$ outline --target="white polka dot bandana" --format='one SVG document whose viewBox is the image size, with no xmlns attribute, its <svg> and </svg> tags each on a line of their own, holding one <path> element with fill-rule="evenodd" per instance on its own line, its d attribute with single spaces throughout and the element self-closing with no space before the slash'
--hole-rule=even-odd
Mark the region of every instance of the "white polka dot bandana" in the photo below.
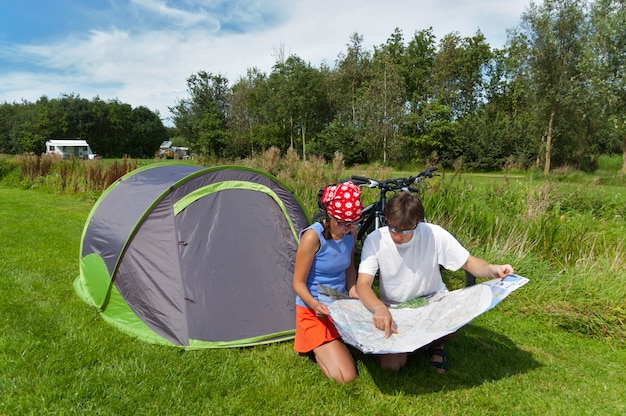
<svg viewBox="0 0 626 416">
<path fill-rule="evenodd" d="M 362 210 L 361 197 L 361 190 L 351 180 L 337 185 L 332 185 L 325 188 L 322 197 L 322 201 L 328 213 L 335 218 L 341 221 L 350 222 L 355 222 L 360 218 Z"/>
</svg>

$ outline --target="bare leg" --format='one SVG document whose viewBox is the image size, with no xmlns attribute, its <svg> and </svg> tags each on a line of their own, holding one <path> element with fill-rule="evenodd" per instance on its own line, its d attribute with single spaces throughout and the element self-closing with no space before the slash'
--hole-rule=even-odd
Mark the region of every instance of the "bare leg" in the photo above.
<svg viewBox="0 0 626 416">
<path fill-rule="evenodd" d="M 400 353 L 398 354 L 384 354 L 378 356 L 378 361 L 381 368 L 395 371 L 399 371 L 407 362 L 408 358 L 408 354 L 404 353 Z"/>
<path fill-rule="evenodd" d="M 334 379 L 339 383 L 344 384 L 355 380 L 357 376 L 356 365 L 350 353 L 344 343 L 339 340 L 333 340 L 318 347 L 313 350 L 317 362 L 325 376 Z"/>
</svg>

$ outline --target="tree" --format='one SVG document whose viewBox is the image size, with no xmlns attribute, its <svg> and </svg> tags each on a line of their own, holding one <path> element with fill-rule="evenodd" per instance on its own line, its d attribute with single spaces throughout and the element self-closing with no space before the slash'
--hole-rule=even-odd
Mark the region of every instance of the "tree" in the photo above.
<svg viewBox="0 0 626 416">
<path fill-rule="evenodd" d="M 474 36 L 470 37 L 464 38 L 462 42 L 462 55 L 459 76 L 460 99 L 462 110 L 462 114 L 473 114 L 484 103 L 486 78 L 485 73 L 487 67 L 493 57 L 491 49 L 482 33 L 479 30 Z"/>
<path fill-rule="evenodd" d="M 363 126 L 359 121 L 363 119 L 360 95 L 368 77 L 371 64 L 371 55 L 363 46 L 363 37 L 357 33 L 353 33 L 347 46 L 347 51 L 338 55 L 334 68 L 323 72 L 328 96 L 329 110 L 332 120 L 325 127 L 323 132 L 318 137 L 317 153 L 328 159 L 332 159 L 337 151 L 342 153 L 347 164 L 362 163 L 366 161 L 366 150 L 367 146 L 363 138 Z"/>
<path fill-rule="evenodd" d="M 437 99 L 432 99 L 422 104 L 420 112 L 410 116 L 409 119 L 417 134 L 409 139 L 412 144 L 419 150 L 418 156 L 426 158 L 433 154 L 440 155 L 444 149 L 449 148 L 456 135 L 456 125 L 451 119 L 451 108 Z"/>
<path fill-rule="evenodd" d="M 135 156 L 144 153 L 146 146 L 152 146 L 153 141 L 165 139 L 163 135 L 164 127 L 158 115 L 144 107 L 139 107 L 134 110 L 130 105 L 114 100 L 106 102 L 97 97 L 90 101 L 75 94 L 65 94 L 56 100 L 43 96 L 35 103 L 25 101 L 21 103 L 6 104 L 0 105 L 0 152 L 16 153 L 31 152 L 38 154 L 45 151 L 45 142 L 50 139 L 71 138 L 81 138 L 87 140 L 94 151 L 107 157 L 120 157 L 126 154 Z M 137 128 L 137 123 L 145 125 L 141 129 Z M 149 128 L 144 124 L 150 124 Z"/>
<path fill-rule="evenodd" d="M 501 50 L 494 50 L 490 62 L 485 71 L 488 82 L 484 85 L 485 101 L 473 118 L 465 123 L 463 130 L 471 129 L 474 133 L 473 139 L 466 142 L 463 151 L 465 166 L 472 168 L 488 170 L 501 169 L 506 166 L 525 169 L 531 166 L 536 157 L 538 145 L 533 139 L 537 136 L 533 131 L 537 123 L 536 112 L 531 111 L 532 99 L 528 66 L 518 57 L 527 55 L 526 49 L 528 45 L 524 38 L 511 32 L 507 47 Z"/>
<path fill-rule="evenodd" d="M 548 175 L 550 170 L 553 144 L 553 140 L 557 126 L 557 118 L 565 109 L 568 104 L 568 93 L 572 80 L 578 79 L 577 58 L 581 55 L 582 39 L 582 29 L 584 20 L 583 5 L 583 0 L 546 0 L 541 7 L 532 2 L 528 9 L 522 16 L 521 26 L 525 31 L 529 44 L 527 59 L 531 70 L 532 82 L 537 99 L 537 109 L 545 118 L 545 151 L 544 174 Z"/>
<path fill-rule="evenodd" d="M 366 80 L 368 68 L 371 63 L 371 55 L 363 47 L 363 37 L 357 33 L 353 33 L 350 38 L 350 42 L 347 46 L 347 53 L 339 55 L 335 65 L 335 70 L 329 73 L 331 87 L 328 88 L 329 99 L 337 121 L 341 123 L 348 122 L 353 123 L 356 127 L 356 122 L 358 118 L 358 99 L 359 91 Z"/>
<path fill-rule="evenodd" d="M 307 139 L 322 131 L 326 123 L 330 121 L 328 108 L 327 94 L 325 90 L 321 72 L 294 55 L 290 55 L 285 61 L 276 63 L 269 78 L 269 85 L 273 96 L 270 100 L 274 107 L 273 113 L 282 130 L 288 138 L 290 147 L 295 148 L 295 141 L 298 137 L 302 146 L 302 158 L 306 160 L 306 149 Z"/>
<path fill-rule="evenodd" d="M 221 155 L 228 139 L 227 122 L 228 103 L 227 99 L 228 89 L 228 80 L 220 75 L 214 75 L 205 71 L 200 71 L 187 78 L 189 98 L 179 100 L 176 106 L 168 108 L 173 115 L 173 121 L 179 132 L 188 142 L 192 151 L 203 155 Z"/>
<path fill-rule="evenodd" d="M 265 77 L 257 68 L 247 70 L 247 76 L 241 78 L 234 84 L 228 97 L 228 105 L 229 111 L 227 123 L 231 138 L 231 142 L 228 146 L 227 155 L 231 157 L 241 157 L 251 155 L 255 152 L 255 142 L 254 131 L 256 126 L 261 122 L 258 109 L 260 102 L 255 99 L 255 88 L 257 93 L 261 87 L 261 83 L 265 82 Z"/>
<path fill-rule="evenodd" d="M 419 114 L 424 105 L 433 97 L 432 82 L 432 73 L 436 55 L 435 37 L 432 32 L 432 28 L 420 31 L 415 34 L 407 46 L 402 61 L 402 73 L 405 79 L 406 96 L 406 100 L 409 104 L 411 113 Z"/>
<path fill-rule="evenodd" d="M 15 103 L 11 104 L 6 102 L 0 103 L 0 153 L 7 153 L 5 154 L 13 153 L 13 149 L 11 137 L 10 133 L 12 129 L 13 124 L 15 120 L 15 115 L 17 111 L 18 107 Z"/>
<path fill-rule="evenodd" d="M 401 74 L 399 62 L 403 53 L 402 38 L 400 33 L 397 29 L 386 43 L 375 49 L 371 65 L 369 67 L 368 78 L 360 90 L 359 103 L 362 112 L 360 122 L 364 129 L 364 137 L 370 153 L 370 157 L 380 157 L 385 164 L 390 160 L 397 160 L 402 157 L 401 150 L 404 146 L 404 137 L 402 133 L 405 121 L 404 80 Z"/>
<path fill-rule="evenodd" d="M 160 144 L 168 138 L 168 134 L 166 129 L 163 125 L 158 115 L 142 105 L 133 109 L 131 115 L 131 133 L 133 146 L 128 150 L 128 154 L 132 157 L 143 157 L 154 154 L 158 149 Z"/>
<path fill-rule="evenodd" d="M 487 80 L 486 73 L 493 56 L 492 52 L 483 35 L 479 30 L 474 36 L 463 38 L 456 33 L 447 34 L 441 41 L 439 50 L 436 55 L 432 72 L 434 96 L 433 103 L 438 102 L 435 111 L 430 114 L 435 115 L 439 134 L 430 137 L 434 145 L 438 143 L 441 148 L 439 155 L 444 163 L 451 164 L 459 158 L 467 159 L 471 154 L 471 150 L 482 137 L 484 131 L 476 127 L 482 124 L 477 121 L 478 111 L 484 107 L 485 101 Z M 447 117 L 443 110 L 447 110 Z"/>
<path fill-rule="evenodd" d="M 623 25 L 626 20 L 626 2 L 618 0 L 596 0 L 591 11 L 592 33 L 588 57 L 592 58 L 590 68 L 590 79 L 594 88 L 604 100 L 607 105 L 607 110 L 614 129 L 621 137 L 623 160 L 622 173 L 626 175 L 626 32 Z"/>
<path fill-rule="evenodd" d="M 103 154 L 106 157 L 121 157 L 130 152 L 132 147 L 131 119 L 132 110 L 132 106 L 117 100 L 111 100 L 108 104 L 109 108 L 108 115 L 108 128 L 109 134 L 107 134 L 106 141 L 100 141 L 93 151 Z"/>
</svg>

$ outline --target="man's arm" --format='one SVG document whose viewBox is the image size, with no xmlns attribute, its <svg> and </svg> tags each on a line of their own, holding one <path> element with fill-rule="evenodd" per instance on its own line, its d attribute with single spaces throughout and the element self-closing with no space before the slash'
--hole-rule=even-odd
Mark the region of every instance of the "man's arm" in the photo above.
<svg viewBox="0 0 626 416">
<path fill-rule="evenodd" d="M 469 255 L 468 259 L 463 266 L 464 269 L 475 276 L 480 277 L 502 278 L 515 272 L 512 266 L 508 264 L 502 265 L 498 265 L 492 264 L 480 258 L 470 255 Z"/>
<path fill-rule="evenodd" d="M 372 319 L 375 326 L 379 329 L 385 332 L 385 338 L 387 338 L 393 333 L 397 333 L 396 326 L 386 305 L 377 297 L 372 288 L 374 276 L 368 274 L 360 273 L 359 272 L 356 285 L 358 296 L 364 306 L 373 313 Z"/>
</svg>

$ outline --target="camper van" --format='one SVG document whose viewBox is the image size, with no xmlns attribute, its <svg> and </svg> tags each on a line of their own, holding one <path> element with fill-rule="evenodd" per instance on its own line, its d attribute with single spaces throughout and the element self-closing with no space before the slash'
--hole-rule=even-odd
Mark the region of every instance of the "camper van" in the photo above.
<svg viewBox="0 0 626 416">
<path fill-rule="evenodd" d="M 163 141 L 155 155 L 156 158 L 167 159 L 192 159 L 188 152 L 188 147 L 182 147 L 172 146 L 172 141 Z"/>
<path fill-rule="evenodd" d="M 73 156 L 79 159 L 97 159 L 98 155 L 93 153 L 86 140 L 76 139 L 63 139 L 59 140 L 50 140 L 46 142 L 46 154 L 58 154 L 64 159 L 68 159 Z"/>
</svg>

